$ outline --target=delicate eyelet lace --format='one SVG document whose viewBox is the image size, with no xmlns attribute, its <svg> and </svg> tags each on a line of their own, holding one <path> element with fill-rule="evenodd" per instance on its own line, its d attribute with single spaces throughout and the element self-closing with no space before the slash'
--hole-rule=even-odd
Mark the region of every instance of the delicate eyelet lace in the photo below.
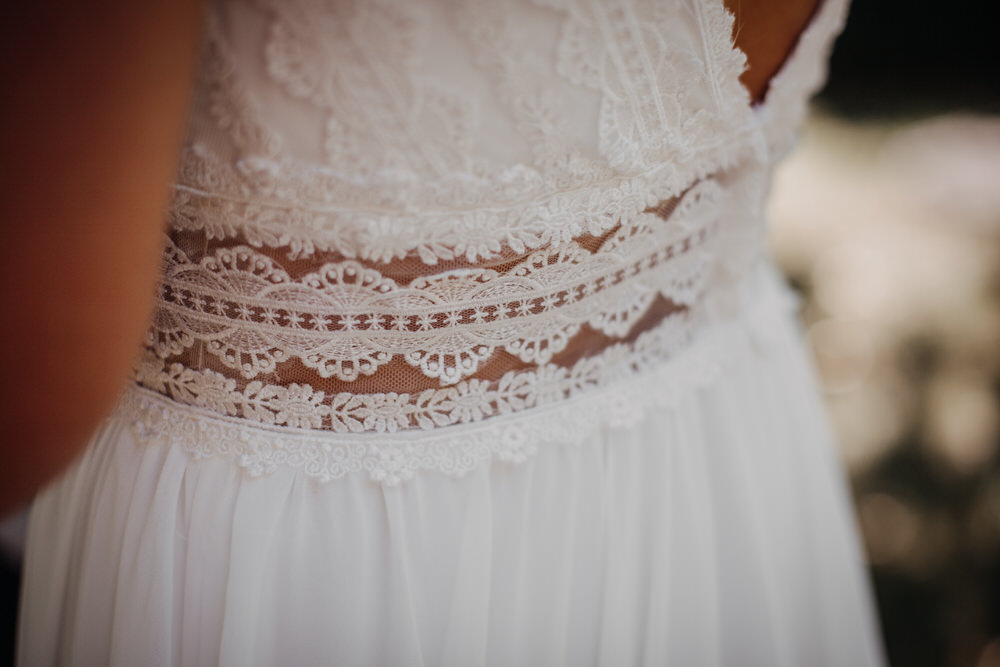
<svg viewBox="0 0 1000 667">
<path fill-rule="evenodd" d="M 395 394 L 363 395 L 344 393 L 328 397 L 305 386 L 273 387 L 256 381 L 240 393 L 230 381 L 210 371 L 196 372 L 179 367 L 164 369 L 161 361 L 150 355 L 140 366 L 137 379 L 149 388 L 135 386 L 124 394 L 114 416 L 131 424 L 140 441 L 178 446 L 197 458 L 230 457 L 256 477 L 288 466 L 324 482 L 355 472 L 367 473 L 373 480 L 392 486 L 425 469 L 459 476 L 490 460 L 521 463 L 544 446 L 578 443 L 602 427 L 634 427 L 648 411 L 669 409 L 688 396 L 735 369 L 734 365 L 770 346 L 785 345 L 788 341 L 769 341 L 776 317 L 787 317 L 794 305 L 794 297 L 760 266 L 758 276 L 727 297 L 741 304 L 740 309 L 720 318 L 718 312 L 699 323 L 686 316 L 683 332 L 664 326 L 640 336 L 634 346 L 619 344 L 569 369 L 546 365 L 523 373 L 507 373 L 495 390 L 476 380 L 415 396 Z"/>
<path fill-rule="evenodd" d="M 207 341 L 207 351 L 248 379 L 274 371 L 278 362 L 294 357 L 323 376 L 349 381 L 374 372 L 397 355 L 446 386 L 471 375 L 499 347 L 528 363 L 548 363 L 585 324 L 614 338 L 626 335 L 658 294 L 683 307 L 691 304 L 701 291 L 711 268 L 713 225 L 719 214 L 720 187 L 706 180 L 684 195 L 668 221 L 648 212 L 623 225 L 592 254 L 574 242 L 534 252 L 504 272 L 480 268 L 457 269 L 415 279 L 404 286 L 353 260 L 325 264 L 294 281 L 274 260 L 246 246 L 225 247 L 193 264 L 174 244 L 170 244 L 157 315 L 148 343 L 161 357 L 178 354 L 198 340 Z"/>
<path fill-rule="evenodd" d="M 606 384 L 609 378 L 640 369 L 644 363 L 664 360 L 689 340 L 693 327 L 693 318 L 686 314 L 675 314 L 654 329 L 641 335 L 633 345 L 619 344 L 607 348 L 599 355 L 582 359 L 570 368 L 543 363 L 530 370 L 506 372 L 496 383 L 473 379 L 437 389 L 428 389 L 417 394 L 340 392 L 329 396 L 306 385 L 277 386 L 253 380 L 240 391 L 234 380 L 210 369 L 194 370 L 177 363 L 167 365 L 153 354 L 146 354 L 136 367 L 135 378 L 140 385 L 169 396 L 181 403 L 203 407 L 213 412 L 264 424 L 357 433 L 369 431 L 379 433 L 413 429 L 430 430 L 438 427 L 475 422 L 490 416 L 509 414 L 563 400 L 584 390 Z"/>
</svg>

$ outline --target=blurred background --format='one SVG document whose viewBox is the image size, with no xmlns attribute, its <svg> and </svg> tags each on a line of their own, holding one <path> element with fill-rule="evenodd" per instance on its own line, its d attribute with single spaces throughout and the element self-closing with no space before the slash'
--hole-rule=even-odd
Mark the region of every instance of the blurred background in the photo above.
<svg viewBox="0 0 1000 667">
<path fill-rule="evenodd" d="M 996 55 L 997 24 L 986 19 L 985 2 L 935 3 L 911 0 L 854 0 L 846 29 L 834 50 L 827 87 L 819 97 L 797 150 L 778 171 L 771 206 L 773 252 L 803 298 L 803 316 L 854 491 L 890 662 L 895 667 L 1000 667 L 1000 240 L 1000 56 Z M 12 659 L 18 577 L 16 557 L 0 550 L 0 667 Z M 0 526 L 16 542 L 17 524 Z"/>
<path fill-rule="evenodd" d="M 1000 216 L 1000 64 L 996 24 L 985 16 L 985 3 L 936 3 L 893 0 L 854 0 L 847 26 L 833 53 L 828 84 L 817 100 L 798 149 L 778 171 L 771 208 L 773 250 L 791 281 L 803 296 L 803 315 L 842 452 L 850 474 L 890 661 L 894 667 L 1000 667 Z"/>
</svg>

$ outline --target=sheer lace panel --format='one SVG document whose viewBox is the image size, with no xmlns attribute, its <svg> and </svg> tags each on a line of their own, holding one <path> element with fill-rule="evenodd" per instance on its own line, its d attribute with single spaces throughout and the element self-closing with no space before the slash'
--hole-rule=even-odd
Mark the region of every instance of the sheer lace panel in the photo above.
<svg viewBox="0 0 1000 667">
<path fill-rule="evenodd" d="M 503 407 L 476 401 L 475 392 L 515 391 L 547 374 L 554 398 L 598 382 L 586 373 L 612 356 L 627 353 L 641 335 L 654 336 L 665 350 L 682 344 L 692 329 L 692 308 L 706 288 L 715 252 L 722 193 L 716 180 L 705 179 L 678 196 L 613 227 L 601 236 L 582 235 L 570 242 L 516 255 L 508 247 L 494 261 L 476 264 L 458 260 L 429 266 L 417 260 L 384 263 L 347 259 L 335 253 L 316 253 L 307 259 L 291 259 L 279 249 L 256 249 L 237 238 L 211 239 L 204 232 L 176 230 L 168 243 L 160 301 L 148 341 L 149 354 L 137 370 L 138 382 L 173 398 L 251 419 L 311 428 L 391 430 L 419 428 L 478 419 L 503 409 L 527 407 L 514 393 Z M 362 404 L 380 406 L 380 417 L 348 418 Z"/>
</svg>

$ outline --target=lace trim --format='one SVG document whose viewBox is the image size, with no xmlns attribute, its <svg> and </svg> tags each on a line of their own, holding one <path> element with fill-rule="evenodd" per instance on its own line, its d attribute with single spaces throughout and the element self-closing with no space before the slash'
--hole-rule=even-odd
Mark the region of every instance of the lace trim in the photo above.
<svg viewBox="0 0 1000 667">
<path fill-rule="evenodd" d="M 580 442 L 601 427 L 632 427 L 651 409 L 664 409 L 723 375 L 738 361 L 774 337 L 776 312 L 784 313 L 793 305 L 786 288 L 776 286 L 777 277 L 767 275 L 772 284 L 744 286 L 741 303 L 756 290 L 750 307 L 745 306 L 735 319 L 709 320 L 687 339 L 694 341 L 679 351 L 684 342 L 652 330 L 638 339 L 634 347 L 618 345 L 605 351 L 600 359 L 582 360 L 571 370 L 544 367 L 525 373 L 508 374 L 496 389 L 488 390 L 476 381 L 415 397 L 391 394 L 369 395 L 340 394 L 328 400 L 320 393 L 299 385 L 271 388 L 262 385 L 244 393 L 235 392 L 231 381 L 210 372 L 154 368 L 158 360 L 150 360 L 156 381 L 172 392 L 173 399 L 135 385 L 122 396 L 114 416 L 130 423 L 139 442 L 179 447 L 196 459 L 223 457 L 233 460 L 256 477 L 287 467 L 324 482 L 352 473 L 367 473 L 373 481 L 393 486 L 426 469 L 459 476 L 490 460 L 524 462 L 542 446 Z M 401 426 L 415 419 L 452 424 L 445 429 L 406 431 Z M 340 424 L 333 432 L 309 430 L 327 421 Z"/>
<path fill-rule="evenodd" d="M 457 269 L 414 279 L 404 286 L 352 260 L 327 264 L 295 281 L 271 259 L 245 246 L 219 249 L 195 264 L 171 243 L 158 308 L 146 342 L 161 358 L 178 355 L 197 341 L 206 342 L 207 351 L 248 379 L 274 371 L 277 363 L 295 358 L 322 376 L 347 381 L 371 374 L 397 356 L 445 386 L 470 376 L 499 348 L 529 363 L 548 363 L 585 324 L 614 338 L 624 337 L 660 294 L 681 308 L 695 303 L 711 270 L 712 250 L 723 192 L 717 183 L 707 179 L 687 192 L 667 220 L 654 213 L 643 213 L 620 227 L 593 254 L 573 242 L 533 253 L 504 273 L 482 268 Z"/>
<path fill-rule="evenodd" d="M 827 77 L 830 52 L 836 38 L 842 31 L 848 12 L 849 0 L 821 0 L 821 6 L 811 22 L 802 33 L 793 51 L 777 74 L 770 80 L 766 96 L 755 112 L 761 122 L 771 154 L 771 162 L 777 162 L 793 148 L 801 126 L 806 116 L 811 98 L 821 88 Z"/>
<path fill-rule="evenodd" d="M 289 259 L 298 259 L 319 252 L 335 252 L 345 257 L 374 262 L 388 262 L 414 256 L 429 265 L 456 260 L 474 262 L 495 259 L 508 250 L 519 254 L 547 246 L 562 244 L 584 234 L 600 236 L 624 220 L 630 220 L 661 201 L 675 197 L 695 183 L 750 158 L 760 158 L 761 142 L 730 136 L 724 139 L 738 145 L 694 150 L 698 160 L 671 162 L 642 175 L 570 188 L 556 188 L 513 204 L 493 206 L 486 203 L 468 210 L 434 210 L 406 200 L 406 188 L 397 191 L 400 201 L 385 202 L 386 209 L 412 205 L 413 211 L 392 212 L 335 206 L 353 199 L 324 169 L 291 164 L 268 164 L 263 160 L 241 159 L 235 170 L 193 148 L 186 156 L 181 168 L 182 183 L 175 186 L 168 221 L 175 230 L 204 231 L 211 240 L 242 236 L 253 247 L 287 248 Z M 313 195 L 331 198 L 328 206 L 304 204 Z M 455 194 L 472 192 L 470 188 L 455 186 Z M 502 180 L 488 186 L 502 191 Z"/>
<path fill-rule="evenodd" d="M 379 433 L 418 429 L 424 430 L 479 421 L 490 416 L 509 414 L 561 401 L 608 382 L 624 373 L 636 372 L 646 364 L 668 358 L 691 339 L 695 319 L 687 312 L 673 314 L 657 327 L 640 335 L 633 344 L 614 344 L 595 356 L 582 359 L 571 368 L 548 364 L 539 366 L 531 371 L 509 371 L 495 383 L 473 379 L 440 389 L 429 389 L 418 394 L 342 392 L 328 395 L 309 386 L 294 383 L 283 386 L 254 381 L 241 390 L 237 388 L 236 381 L 209 369 L 194 370 L 177 363 L 168 366 L 153 354 L 147 353 L 136 367 L 135 380 L 141 385 L 184 404 L 198 406 L 222 415 L 234 416 L 265 424 L 356 433 L 369 431 Z"/>
</svg>

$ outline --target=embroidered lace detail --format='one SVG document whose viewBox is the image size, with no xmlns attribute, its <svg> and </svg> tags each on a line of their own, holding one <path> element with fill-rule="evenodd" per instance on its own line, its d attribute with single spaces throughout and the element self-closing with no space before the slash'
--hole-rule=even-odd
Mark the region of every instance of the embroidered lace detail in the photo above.
<svg viewBox="0 0 1000 667">
<path fill-rule="evenodd" d="M 703 41 L 698 48 L 678 49 L 676 43 L 669 43 L 676 17 L 661 3 L 640 20 L 631 1 L 562 3 L 569 16 L 564 25 L 558 49 L 558 71 L 573 82 L 602 92 L 599 127 L 601 152 L 613 167 L 624 172 L 644 169 L 668 159 L 672 162 L 691 148 L 693 138 L 727 137 L 726 122 L 732 120 L 733 111 L 748 106 L 746 93 L 730 75 L 743 69 L 746 60 L 731 46 L 732 18 L 720 4 L 695 3 L 691 5 Z"/>
<path fill-rule="evenodd" d="M 263 3 L 276 17 L 270 27 L 265 53 L 268 73 L 289 95 L 306 100 L 325 113 L 325 150 L 330 164 L 349 164 L 355 179 L 367 180 L 378 175 L 423 180 L 445 177 L 457 169 L 470 168 L 472 112 L 470 101 L 442 83 L 428 79 L 418 58 L 422 35 L 409 9 L 404 4 L 353 1 L 328 3 L 321 12 L 313 5 L 276 0 Z M 373 145 L 385 149 L 376 152 Z"/>
<path fill-rule="evenodd" d="M 693 317 L 682 311 L 671 316 L 654 329 L 639 336 L 634 344 L 615 344 L 596 356 L 581 359 L 571 368 L 544 363 L 529 371 L 509 371 L 495 383 L 473 379 L 439 389 L 429 389 L 418 394 L 340 392 L 329 396 L 306 385 L 277 386 L 254 380 L 240 390 L 234 380 L 210 369 L 194 370 L 177 363 L 166 366 L 162 360 L 149 352 L 136 367 L 135 379 L 141 385 L 186 404 L 198 406 L 223 415 L 238 416 L 250 421 L 308 429 L 327 429 L 336 432 L 393 432 L 410 429 L 430 430 L 437 427 L 476 422 L 490 416 L 510 414 L 560 401 L 666 358 L 689 340 L 693 328 Z"/>
<path fill-rule="evenodd" d="M 774 275 L 763 274 L 728 297 L 742 304 L 739 312 L 719 318 L 710 306 L 700 324 L 684 315 L 690 325 L 681 337 L 663 328 L 645 333 L 633 346 L 619 344 L 571 369 L 544 366 L 532 372 L 508 374 L 494 390 L 475 380 L 421 396 L 344 394 L 328 398 L 303 386 L 269 387 L 256 382 L 248 392 L 235 391 L 232 382 L 209 372 L 197 373 L 181 368 L 164 369 L 160 360 L 150 355 L 140 379 L 155 390 L 167 389 L 173 399 L 137 386 L 125 392 L 114 415 L 130 424 L 141 441 L 178 446 L 196 458 L 225 457 L 233 459 L 255 477 L 289 467 L 324 482 L 352 473 L 367 473 L 372 480 L 388 485 L 398 484 L 424 469 L 460 476 L 491 460 L 522 463 L 544 446 L 582 442 L 600 427 L 634 427 L 650 409 L 667 410 L 692 393 L 733 371 L 733 365 L 766 349 L 788 345 L 788 341 L 774 339 L 775 317 L 787 317 L 795 300 Z M 423 419 L 449 427 L 408 430 L 404 426 Z M 327 421 L 338 426 L 328 431 L 314 430 Z"/>
<path fill-rule="evenodd" d="M 612 337 L 624 337 L 659 295 L 679 306 L 690 306 L 702 290 L 711 266 L 714 222 L 718 219 L 721 191 L 710 179 L 697 185 L 683 197 L 667 221 L 654 213 L 645 213 L 620 227 L 592 253 L 574 242 L 532 253 L 505 271 L 483 268 L 463 268 L 415 278 L 405 286 L 353 260 L 326 264 L 294 281 L 273 259 L 244 246 L 224 247 L 194 264 L 174 244 L 169 245 L 160 301 L 148 343 L 160 357 L 179 354 L 199 340 L 207 342 L 207 351 L 248 379 L 274 371 L 277 363 L 295 357 L 322 376 L 351 381 L 362 375 L 370 375 L 396 355 L 443 384 L 452 384 L 474 373 L 499 347 L 526 363 L 547 363 L 585 324 Z"/>
</svg>

